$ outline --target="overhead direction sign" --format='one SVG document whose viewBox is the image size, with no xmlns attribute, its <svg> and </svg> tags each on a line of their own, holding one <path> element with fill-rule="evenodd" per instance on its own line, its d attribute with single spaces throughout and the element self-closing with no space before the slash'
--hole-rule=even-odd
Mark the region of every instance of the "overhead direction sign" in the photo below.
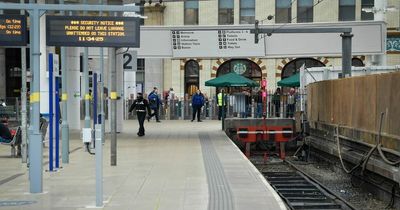
<svg viewBox="0 0 400 210">
<path fill-rule="evenodd" d="M 71 46 L 94 47 L 140 47 L 140 26 L 139 19 L 135 17 L 105 17 L 83 16 L 46 16 L 47 41 L 47 45 L 52 46 Z"/>
<path fill-rule="evenodd" d="M 24 15 L 0 15 L 0 46 L 23 46 L 27 45 L 26 23 L 26 16 Z"/>
<path fill-rule="evenodd" d="M 265 56 L 264 43 L 256 44 L 254 42 L 254 35 L 250 33 L 250 30 L 172 30 L 171 35 L 172 41 L 173 57 L 232 57 L 232 55 L 239 56 Z"/>
</svg>

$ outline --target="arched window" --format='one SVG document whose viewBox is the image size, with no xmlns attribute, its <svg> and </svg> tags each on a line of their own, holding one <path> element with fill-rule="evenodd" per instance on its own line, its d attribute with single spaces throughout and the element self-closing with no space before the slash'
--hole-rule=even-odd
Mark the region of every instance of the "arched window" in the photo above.
<svg viewBox="0 0 400 210">
<path fill-rule="evenodd" d="M 260 81 L 262 76 L 261 69 L 257 64 L 249 60 L 245 59 L 233 59 L 223 63 L 218 69 L 217 72 L 217 77 L 231 72 L 234 72 L 241 75 L 246 77 L 255 81 Z"/>
<path fill-rule="evenodd" d="M 184 74 L 185 78 L 185 94 L 189 94 L 189 96 L 193 95 L 199 87 L 199 65 L 197 61 L 194 60 L 190 60 L 185 63 L 185 70 Z"/>
<path fill-rule="evenodd" d="M 357 58 L 352 58 L 352 66 L 359 67 L 361 67 L 365 66 L 365 65 L 361 59 Z"/>
<path fill-rule="evenodd" d="M 306 68 L 317 67 L 323 67 L 326 65 L 321 62 L 321 61 L 311 58 L 299 58 L 294 60 L 293 60 L 286 64 L 283 69 L 281 78 L 283 79 L 287 77 L 289 77 L 297 73 L 304 63 Z"/>
<path fill-rule="evenodd" d="M 231 72 L 234 72 L 238 74 L 248 78 L 259 83 L 261 81 L 262 77 L 262 73 L 261 68 L 257 64 L 252 61 L 245 59 L 232 59 L 225 62 L 218 68 L 217 73 L 217 77 Z M 248 88 L 233 87 L 229 89 L 229 93 L 238 92 L 249 89 L 249 88 Z M 217 93 L 219 90 L 219 88 L 217 88 Z"/>
</svg>

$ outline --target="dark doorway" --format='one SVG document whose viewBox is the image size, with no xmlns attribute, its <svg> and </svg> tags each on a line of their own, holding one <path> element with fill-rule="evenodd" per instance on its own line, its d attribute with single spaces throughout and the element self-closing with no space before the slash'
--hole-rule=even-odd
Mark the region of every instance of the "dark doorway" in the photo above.
<svg viewBox="0 0 400 210">
<path fill-rule="evenodd" d="M 190 60 L 185 63 L 185 69 L 184 67 L 185 73 L 184 71 L 185 83 L 185 94 L 187 94 L 190 96 L 191 96 L 195 93 L 198 88 L 199 90 L 199 65 L 197 61 L 193 60 Z"/>
</svg>

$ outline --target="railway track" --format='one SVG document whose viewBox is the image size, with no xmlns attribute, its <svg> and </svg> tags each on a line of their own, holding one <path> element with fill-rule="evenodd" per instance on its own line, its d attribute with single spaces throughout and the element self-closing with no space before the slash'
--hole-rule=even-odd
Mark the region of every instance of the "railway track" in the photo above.
<svg viewBox="0 0 400 210">
<path fill-rule="evenodd" d="M 320 183 L 307 175 L 289 162 L 281 164 L 287 164 L 292 170 L 286 170 L 270 172 L 261 172 L 271 185 L 285 201 L 290 209 L 295 210 L 299 209 L 306 210 L 356 210 L 356 208 L 344 200 L 344 199 L 332 192 Z"/>
</svg>

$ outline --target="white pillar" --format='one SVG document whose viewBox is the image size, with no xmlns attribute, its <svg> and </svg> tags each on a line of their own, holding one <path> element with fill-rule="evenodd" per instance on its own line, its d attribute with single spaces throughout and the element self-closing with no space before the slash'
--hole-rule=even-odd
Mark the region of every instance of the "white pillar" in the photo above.
<svg viewBox="0 0 400 210">
<path fill-rule="evenodd" d="M 5 48 L 0 48 L 0 99 L 5 99 L 6 95 L 6 74 L 5 57 Z"/>
<path fill-rule="evenodd" d="M 146 58 L 145 61 L 145 79 L 144 92 L 148 94 L 150 92 L 153 90 L 153 87 L 158 87 L 159 89 L 159 93 L 161 93 L 166 89 L 172 87 L 172 85 L 170 84 L 166 84 L 169 86 L 164 87 L 164 81 L 168 81 L 164 79 L 164 71 L 171 71 L 170 68 L 172 67 L 166 67 L 170 69 L 164 69 L 164 61 L 163 59 L 155 58 Z M 168 79 L 170 83 L 174 79 L 170 78 L 172 79 Z M 171 61 L 172 60 L 168 60 L 170 66 Z"/>
<path fill-rule="evenodd" d="M 40 113 L 45 115 L 49 113 L 49 83 L 48 70 L 47 72 L 48 66 L 48 53 L 50 52 L 54 52 L 54 47 L 51 47 L 47 48 L 46 45 L 46 28 L 45 15 L 43 15 L 40 19 L 40 54 L 41 52 L 40 59 L 40 109 Z M 41 3 L 43 2 L 39 2 L 37 3 Z"/>
<path fill-rule="evenodd" d="M 386 19 L 385 15 L 387 6 L 387 0 L 375 0 L 374 3 L 375 11 L 374 16 L 374 20 L 377 21 L 385 21 Z"/>
<path fill-rule="evenodd" d="M 67 73 L 68 74 L 67 78 L 68 92 L 67 90 L 68 98 L 67 102 L 68 110 L 68 116 L 69 126 L 71 130 L 81 130 L 80 111 L 80 100 L 81 96 L 80 89 L 80 65 L 79 67 L 80 52 L 78 47 L 67 47 L 67 58 L 68 62 Z"/>
<path fill-rule="evenodd" d="M 134 99 L 136 96 L 137 91 L 136 88 L 136 71 L 130 71 L 128 72 L 124 72 L 124 98 L 125 100 Z"/>
<path fill-rule="evenodd" d="M 120 50 L 117 51 L 116 62 L 116 71 L 117 87 L 116 89 L 118 94 L 121 98 L 117 101 L 116 110 L 117 108 L 117 114 L 116 118 L 117 122 L 117 132 L 122 132 L 123 127 L 124 113 L 124 97 L 125 99 L 124 92 L 124 82 L 123 59 L 123 55 Z"/>
<path fill-rule="evenodd" d="M 385 21 L 386 23 L 386 14 L 387 4 L 387 0 L 375 0 L 374 3 L 375 10 L 374 15 L 374 20 L 377 21 Z M 374 55 L 372 58 L 372 63 L 379 66 L 386 66 L 387 61 L 386 56 L 386 50 L 385 48 L 384 50 L 384 54 L 382 55 Z M 386 48 L 386 36 L 384 46 Z"/>
</svg>

